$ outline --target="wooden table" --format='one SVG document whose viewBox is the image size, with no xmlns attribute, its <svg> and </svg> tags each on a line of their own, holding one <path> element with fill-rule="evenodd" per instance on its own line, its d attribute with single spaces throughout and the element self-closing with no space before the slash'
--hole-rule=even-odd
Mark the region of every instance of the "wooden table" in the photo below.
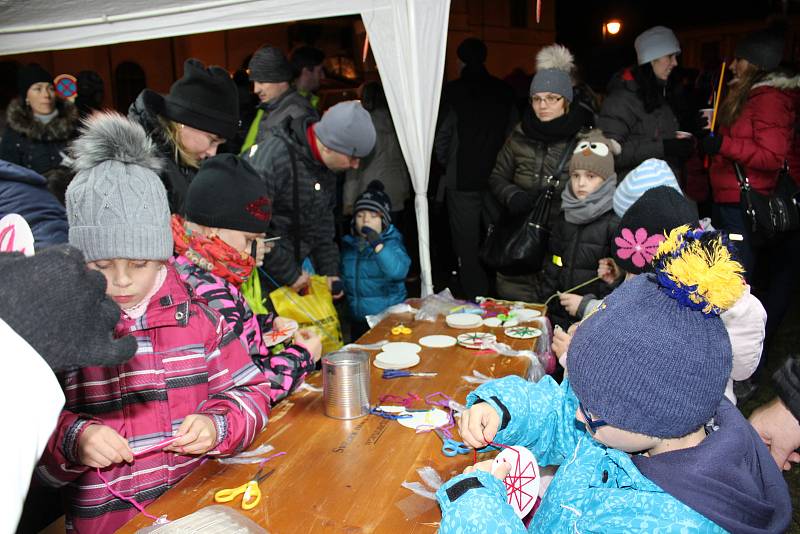
<svg viewBox="0 0 800 534">
<path fill-rule="evenodd" d="M 231 505 L 273 533 L 339 532 L 434 533 L 442 516 L 437 504 L 401 487 L 402 481 L 421 481 L 415 469 L 431 465 L 445 481 L 472 463 L 472 455 L 444 456 L 441 451 L 441 442 L 434 433 L 417 433 L 395 422 L 372 415 L 347 421 L 333 419 L 324 415 L 322 392 L 300 391 L 274 407 L 267 427 L 252 446 L 267 443 L 288 454 L 266 463 L 275 473 L 261 484 L 262 500 L 252 511 L 242 511 L 237 500 Z M 371 366 L 370 399 L 373 406 L 383 394 L 405 395 L 412 391 L 421 397 L 441 390 L 463 404 L 468 392 L 475 388 L 460 378 L 477 370 L 489 376 L 524 375 L 529 364 L 526 359 L 484 354 L 457 346 L 444 349 L 422 348 L 421 361 L 413 370 L 439 372 L 434 378 L 413 377 L 388 380 L 381 378 L 379 369 Z M 210 459 L 147 508 L 151 514 L 177 519 L 205 506 L 214 504 L 213 495 L 217 490 L 242 484 L 256 472 L 257 465 L 224 465 Z M 449 328 L 441 317 L 436 323 L 413 321 L 410 315 L 391 315 L 362 337 L 359 343 L 373 343 L 383 339 L 413 341 L 430 334 L 456 335 L 469 331 Z M 532 340 L 514 340 L 503 335 L 502 330 L 483 327 L 475 330 L 496 332 L 499 340 L 519 349 L 530 348 Z M 117 532 L 130 533 L 153 522 L 140 514 Z M 414 331 L 409 336 L 392 336 L 389 329 L 402 321 Z M 307 381 L 321 387 L 321 378 L 318 372 Z M 377 351 L 370 351 L 372 361 Z"/>
</svg>

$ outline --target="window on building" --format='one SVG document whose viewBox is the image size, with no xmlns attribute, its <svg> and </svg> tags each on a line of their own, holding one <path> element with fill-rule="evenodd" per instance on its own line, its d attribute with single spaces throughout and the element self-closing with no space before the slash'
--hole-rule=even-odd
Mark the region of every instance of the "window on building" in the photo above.
<svg viewBox="0 0 800 534">
<path fill-rule="evenodd" d="M 528 28 L 528 10 L 532 0 L 510 0 L 510 26 L 517 28 Z"/>
</svg>

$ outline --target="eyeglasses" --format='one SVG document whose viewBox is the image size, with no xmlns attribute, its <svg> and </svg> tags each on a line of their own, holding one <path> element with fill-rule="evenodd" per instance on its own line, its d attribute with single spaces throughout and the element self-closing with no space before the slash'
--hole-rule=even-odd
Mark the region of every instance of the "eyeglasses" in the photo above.
<svg viewBox="0 0 800 534">
<path fill-rule="evenodd" d="M 529 99 L 533 105 L 540 105 L 546 103 L 548 106 L 553 105 L 560 101 L 565 97 L 562 96 L 548 95 L 544 97 L 533 96 Z"/>
<path fill-rule="evenodd" d="M 594 434 L 598 428 L 609 424 L 603 420 L 599 419 L 593 419 L 582 403 L 579 402 L 579 408 L 584 419 L 589 427 L 590 433 Z"/>
</svg>

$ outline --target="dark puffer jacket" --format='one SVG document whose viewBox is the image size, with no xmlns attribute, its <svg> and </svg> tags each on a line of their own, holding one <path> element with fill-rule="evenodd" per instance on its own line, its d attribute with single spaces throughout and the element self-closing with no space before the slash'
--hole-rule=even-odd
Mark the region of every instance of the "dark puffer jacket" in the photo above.
<svg viewBox="0 0 800 534">
<path fill-rule="evenodd" d="M 300 276 L 303 259 L 309 256 L 318 274 L 329 276 L 339 274 L 339 251 L 334 241 L 335 233 L 334 210 L 336 194 L 336 175 L 313 156 L 307 136 L 307 128 L 316 121 L 308 118 L 293 119 L 288 119 L 278 127 L 274 128 L 264 142 L 256 145 L 243 156 L 260 174 L 266 185 L 266 196 L 272 200 L 273 214 L 270 225 L 270 234 L 283 237 L 265 258 L 265 269 L 279 284 L 290 285 Z M 296 178 L 298 189 L 298 210 L 294 208 L 294 182 Z M 291 153 L 295 157 L 297 176 L 293 173 Z M 294 227 L 294 220 L 298 223 L 297 232 Z"/>
<path fill-rule="evenodd" d="M 287 119 L 309 118 L 318 121 L 320 117 L 317 111 L 311 104 L 309 100 L 298 93 L 293 87 L 273 101 L 263 103 L 258 106 L 264 113 L 259 124 L 256 143 L 262 143 L 271 129 L 277 127 Z"/>
<path fill-rule="evenodd" d="M 629 69 L 613 77 L 608 86 L 608 95 L 603 102 L 597 122 L 597 127 L 603 131 L 605 136 L 618 142 L 622 149 L 620 154 L 615 157 L 615 166 L 619 182 L 634 168 L 647 159 L 654 158 L 665 160 L 669 164 L 676 176 L 680 176 L 681 162 L 664 156 L 663 141 L 667 139 L 674 139 L 676 131 L 680 129 L 678 121 L 673 111 L 666 102 L 650 113 L 646 113 L 643 102 L 637 93 L 638 85 Z"/>
<path fill-rule="evenodd" d="M 590 222 L 583 225 L 566 222 L 562 211 L 558 222 L 554 227 L 549 241 L 548 254 L 545 258 L 543 271 L 536 288 L 537 301 L 543 302 L 557 291 L 564 291 L 589 280 L 597 276 L 598 262 L 601 258 L 612 257 L 612 246 L 614 237 L 618 229 L 619 219 L 611 210 Z M 560 303 L 559 298 L 553 298 L 548 305 L 548 314 L 553 324 L 566 328 L 578 319 L 570 316 Z M 600 299 L 611 291 L 601 280 L 573 292 L 579 295 L 592 295 Z M 588 302 L 588 297 L 582 304 Z"/>
<path fill-rule="evenodd" d="M 158 111 L 161 107 L 162 97 L 149 89 L 144 89 L 129 109 L 128 118 L 140 124 L 156 144 L 162 160 L 162 168 L 159 174 L 168 194 L 168 199 L 171 212 L 181 214 L 189 184 L 197 172 L 197 168 L 185 165 L 180 161 L 180 157 L 173 143 L 159 120 Z"/>
<path fill-rule="evenodd" d="M 77 135 L 79 116 L 77 109 L 71 103 L 57 100 L 58 115 L 47 124 L 37 120 L 31 110 L 17 98 L 10 102 L 7 111 L 7 127 L 3 134 L 0 146 L 0 159 L 8 161 L 29 168 L 40 174 L 59 166 L 62 160 L 62 152 L 70 140 Z"/>
</svg>

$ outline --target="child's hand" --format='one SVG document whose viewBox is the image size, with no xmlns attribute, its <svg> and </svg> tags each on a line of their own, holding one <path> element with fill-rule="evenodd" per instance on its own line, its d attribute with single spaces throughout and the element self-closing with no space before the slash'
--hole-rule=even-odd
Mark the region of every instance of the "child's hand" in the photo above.
<svg viewBox="0 0 800 534">
<path fill-rule="evenodd" d="M 498 430 L 500 423 L 500 417 L 493 407 L 487 403 L 483 402 L 475 404 L 470 408 L 462 413 L 459 425 L 459 432 L 465 444 L 476 449 L 482 448 L 486 446 L 488 442 L 493 440 Z"/>
<path fill-rule="evenodd" d="M 335 300 L 342 298 L 344 295 L 344 286 L 339 276 L 328 276 L 327 281 L 332 294 L 332 298 Z"/>
<path fill-rule="evenodd" d="M 577 316 L 578 309 L 583 298 L 582 296 L 570 293 L 559 293 L 559 299 L 561 304 L 571 316 Z"/>
<path fill-rule="evenodd" d="M 314 331 L 307 329 L 297 330 L 295 337 L 295 342 L 300 344 L 307 349 L 315 363 L 321 358 L 322 352 L 322 344 L 320 335 Z"/>
<path fill-rule="evenodd" d="M 78 439 L 77 448 L 78 463 L 93 468 L 104 468 L 114 464 L 133 461 L 133 453 L 126 439 L 111 427 L 100 424 L 92 424 L 83 431 Z"/>
<path fill-rule="evenodd" d="M 603 258 L 598 261 L 598 267 L 597 274 L 601 279 L 604 282 L 609 285 L 613 284 L 618 279 L 622 276 L 622 272 L 612 258 Z"/>
<path fill-rule="evenodd" d="M 551 347 L 552 351 L 560 361 L 562 356 L 567 352 L 572 336 L 561 328 L 557 326 L 554 330 L 553 342 Z"/>
<path fill-rule="evenodd" d="M 361 232 L 367 240 L 369 244 L 375 251 L 377 254 L 383 247 L 383 242 L 380 233 L 374 229 L 370 227 L 365 225 L 361 230 Z"/>
<path fill-rule="evenodd" d="M 504 480 L 511 470 L 511 463 L 505 462 L 497 467 L 492 474 L 492 468 L 495 460 L 486 460 L 475 464 L 474 466 L 469 466 L 464 469 L 463 473 L 468 474 L 478 470 L 489 472 L 494 476 L 500 480 Z"/>
<path fill-rule="evenodd" d="M 194 455 L 201 455 L 209 451 L 216 445 L 217 435 L 216 427 L 213 421 L 209 416 L 198 414 L 190 414 L 185 418 L 174 435 L 180 437 L 163 449 L 183 454 Z"/>
</svg>

